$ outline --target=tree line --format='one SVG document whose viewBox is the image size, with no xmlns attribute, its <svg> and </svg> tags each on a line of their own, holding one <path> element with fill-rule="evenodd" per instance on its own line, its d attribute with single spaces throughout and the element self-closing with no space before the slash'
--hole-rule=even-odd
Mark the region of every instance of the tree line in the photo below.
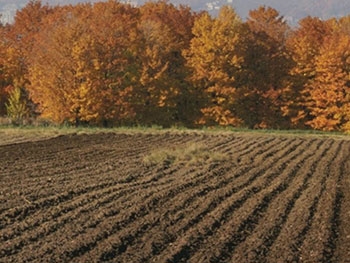
<svg viewBox="0 0 350 263">
<path fill-rule="evenodd" d="M 244 22 L 231 6 L 224 6 L 215 18 L 207 12 L 193 12 L 188 6 L 176 6 L 165 1 L 148 2 L 138 7 L 112 0 L 105 2 L 58 6 L 43 5 L 40 1 L 32 0 L 22 9 L 17 12 L 13 24 L 0 26 L 0 115 L 19 120 L 31 118 L 41 118 L 57 123 L 87 124 L 104 126 L 127 125 L 139 125 L 182 126 L 191 127 L 216 125 L 255 128 L 307 129 L 350 131 L 350 16 L 324 21 L 314 17 L 306 17 L 293 29 L 274 8 L 262 6 L 249 12 L 249 16 Z"/>
</svg>

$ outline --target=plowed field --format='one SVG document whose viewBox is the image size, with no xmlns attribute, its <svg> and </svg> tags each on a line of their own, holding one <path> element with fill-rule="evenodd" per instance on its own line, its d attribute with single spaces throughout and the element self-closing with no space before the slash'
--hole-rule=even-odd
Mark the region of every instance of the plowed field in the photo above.
<svg viewBox="0 0 350 263">
<path fill-rule="evenodd" d="M 350 140 L 337 138 L 251 134 L 180 133 L 168 132 L 159 134 L 135 133 L 107 133 L 68 135 L 40 140 L 0 144 L 0 262 L 268 262 L 350 262 Z M 206 161 L 186 163 L 186 160 L 171 163 L 163 162 L 153 165 L 145 165 L 143 159 L 157 149 L 184 149 L 190 144 L 204 144 L 209 153 L 220 153 L 228 158 L 222 160 L 210 159 Z"/>
</svg>

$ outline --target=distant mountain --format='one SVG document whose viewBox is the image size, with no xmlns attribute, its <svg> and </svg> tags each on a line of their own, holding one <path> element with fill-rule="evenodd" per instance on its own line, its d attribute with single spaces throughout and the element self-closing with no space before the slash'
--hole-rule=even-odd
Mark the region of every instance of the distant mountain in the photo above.
<svg viewBox="0 0 350 263">
<path fill-rule="evenodd" d="M 230 5 L 234 7 L 237 12 L 243 19 L 247 18 L 249 11 L 257 8 L 260 6 L 269 6 L 274 8 L 280 12 L 290 23 L 294 24 L 303 17 L 310 16 L 319 17 L 324 20 L 333 17 L 342 17 L 350 14 L 350 0 L 284 0 L 286 1 L 280 0 L 171 0 L 172 3 L 178 3 L 190 5 L 195 10 L 208 10 L 214 13 L 223 5 Z"/>
<path fill-rule="evenodd" d="M 181 4 L 190 6 L 194 11 L 207 10 L 215 15 L 222 5 L 229 5 L 233 6 L 239 15 L 244 19 L 248 16 L 249 10 L 255 9 L 262 5 L 273 7 L 281 13 L 291 24 L 295 24 L 299 20 L 309 15 L 326 19 L 333 17 L 340 17 L 350 15 L 350 0 L 290 0 L 286 1 L 280 0 L 170 0 L 169 2 L 176 4 Z M 0 12 L 3 14 L 2 21 L 7 22 L 11 22 L 16 11 L 26 5 L 29 0 L 0 0 Z M 43 4 L 47 3 L 51 5 L 58 5 L 75 4 L 83 2 L 98 2 L 102 0 L 42 0 Z M 126 2 L 136 3 L 140 5 L 146 1 L 144 0 L 123 0 Z"/>
</svg>

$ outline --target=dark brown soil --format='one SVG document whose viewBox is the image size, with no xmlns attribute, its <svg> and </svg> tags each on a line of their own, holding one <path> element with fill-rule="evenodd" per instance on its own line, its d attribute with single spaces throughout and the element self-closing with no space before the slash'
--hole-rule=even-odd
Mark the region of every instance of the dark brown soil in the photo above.
<svg viewBox="0 0 350 263">
<path fill-rule="evenodd" d="M 0 262 L 243 262 L 350 262 L 350 140 L 330 138 L 241 134 L 169 133 L 158 134 L 140 134 L 104 133 L 90 135 L 69 135 L 38 141 L 0 145 Z M 160 163 L 156 165 L 146 165 L 141 161 L 155 149 L 166 149 L 186 147 L 189 143 L 205 144 L 210 152 L 217 152 L 229 158 L 189 164 L 183 161 L 172 163 Z"/>
</svg>

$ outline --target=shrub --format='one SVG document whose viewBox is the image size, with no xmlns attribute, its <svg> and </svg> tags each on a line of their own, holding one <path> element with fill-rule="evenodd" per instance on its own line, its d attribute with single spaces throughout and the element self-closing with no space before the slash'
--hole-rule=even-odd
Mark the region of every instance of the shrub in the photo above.
<svg viewBox="0 0 350 263">
<path fill-rule="evenodd" d="M 18 87 L 16 87 L 10 92 L 9 96 L 8 101 L 6 104 L 7 114 L 9 118 L 10 118 L 12 123 L 17 125 L 22 124 L 24 119 L 28 117 L 29 113 L 28 107 L 27 105 L 27 101 L 24 94 L 23 93 L 22 89 Z"/>
</svg>

